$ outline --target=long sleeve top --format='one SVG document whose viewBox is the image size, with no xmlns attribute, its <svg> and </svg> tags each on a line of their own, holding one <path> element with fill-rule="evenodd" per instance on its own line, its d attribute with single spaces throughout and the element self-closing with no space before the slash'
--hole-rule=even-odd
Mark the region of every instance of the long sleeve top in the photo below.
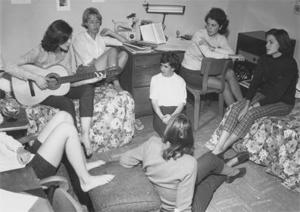
<svg viewBox="0 0 300 212">
<path fill-rule="evenodd" d="M 234 54 L 234 52 L 229 45 L 226 37 L 220 34 L 216 34 L 214 37 L 209 36 L 206 29 L 201 29 L 194 34 L 192 39 L 192 43 L 188 48 L 185 53 L 184 58 L 182 62 L 182 66 L 186 68 L 191 70 L 200 71 L 201 67 L 201 63 L 204 56 L 205 57 L 220 59 L 228 59 L 230 54 Z M 200 42 L 203 40 L 207 41 L 210 45 L 216 48 L 213 52 L 210 48 L 206 45 Z"/>
<path fill-rule="evenodd" d="M 97 34 L 95 39 L 93 39 L 86 31 L 78 34 L 75 38 L 73 42 L 73 47 L 75 55 L 77 66 L 82 65 L 87 65 L 95 59 L 99 57 L 106 51 L 108 46 L 122 46 L 122 42 L 114 38 L 113 38 L 106 36 L 102 36 L 99 34 Z"/>
<path fill-rule="evenodd" d="M 120 164 L 125 167 L 132 167 L 142 163 L 142 165 L 148 178 L 157 189 L 162 202 L 162 209 L 165 211 L 174 211 L 175 207 L 179 211 L 190 212 L 192 202 L 197 171 L 197 161 L 193 156 L 185 154 L 179 158 L 175 160 L 174 159 L 164 160 L 162 156 L 163 144 L 160 137 L 153 136 L 143 144 L 138 147 L 127 152 L 121 156 Z"/>
<path fill-rule="evenodd" d="M 295 101 L 296 84 L 298 79 L 298 71 L 297 64 L 294 58 L 283 55 L 277 58 L 270 56 L 265 55 L 261 57 L 254 72 L 252 80 L 247 94 L 245 99 L 251 100 L 254 96 L 257 91 L 261 93 L 266 97 L 258 102 L 261 106 L 275 103 L 279 102 L 283 102 L 290 105 L 294 105 Z"/>
</svg>

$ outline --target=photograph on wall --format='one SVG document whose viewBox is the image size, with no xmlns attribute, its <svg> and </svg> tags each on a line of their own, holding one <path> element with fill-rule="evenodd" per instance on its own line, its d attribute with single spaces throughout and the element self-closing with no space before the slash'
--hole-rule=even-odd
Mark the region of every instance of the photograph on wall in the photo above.
<svg viewBox="0 0 300 212">
<path fill-rule="evenodd" d="M 57 11 L 70 11 L 70 0 L 56 0 L 56 3 Z"/>
</svg>

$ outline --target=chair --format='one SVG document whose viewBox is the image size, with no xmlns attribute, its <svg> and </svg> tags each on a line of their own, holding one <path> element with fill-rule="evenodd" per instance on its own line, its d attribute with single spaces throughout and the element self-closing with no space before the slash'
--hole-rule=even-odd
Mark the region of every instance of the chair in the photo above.
<svg viewBox="0 0 300 212">
<path fill-rule="evenodd" d="M 207 58 L 203 58 L 201 68 L 201 73 L 203 74 L 202 85 L 202 89 L 198 89 L 191 86 L 187 84 L 186 86 L 188 91 L 194 96 L 194 130 L 198 130 L 199 120 L 200 105 L 201 95 L 202 95 L 210 93 L 218 93 L 219 95 L 218 99 L 219 103 L 219 115 L 223 116 L 224 102 L 224 98 L 222 93 L 223 93 L 225 86 L 225 75 L 229 65 L 231 61 L 230 59 L 221 59 Z M 211 76 L 218 76 L 216 75 L 221 75 L 220 79 L 222 84 L 221 89 L 212 88 L 208 87 L 208 77 Z"/>
<path fill-rule="evenodd" d="M 67 191 L 69 187 L 68 181 L 64 177 L 58 176 L 53 176 L 40 180 L 40 185 L 41 185 L 43 189 L 47 189 L 48 198 L 50 199 L 54 212 L 82 212 L 84 211 L 80 203 L 75 200 Z"/>
</svg>

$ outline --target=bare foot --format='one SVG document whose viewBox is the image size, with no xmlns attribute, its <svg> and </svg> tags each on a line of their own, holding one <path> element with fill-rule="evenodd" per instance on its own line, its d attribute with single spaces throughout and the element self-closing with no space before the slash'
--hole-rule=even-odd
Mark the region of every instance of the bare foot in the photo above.
<svg viewBox="0 0 300 212">
<path fill-rule="evenodd" d="M 114 175 L 102 175 L 98 176 L 90 176 L 89 179 L 87 179 L 85 183 L 81 182 L 80 182 L 82 190 L 85 192 L 89 192 L 88 191 L 99 186 L 101 186 L 110 182 L 114 177 Z"/>
<path fill-rule="evenodd" d="M 102 160 L 98 160 L 96 161 L 88 162 L 86 165 L 88 171 L 95 168 L 105 164 L 106 162 Z"/>
</svg>

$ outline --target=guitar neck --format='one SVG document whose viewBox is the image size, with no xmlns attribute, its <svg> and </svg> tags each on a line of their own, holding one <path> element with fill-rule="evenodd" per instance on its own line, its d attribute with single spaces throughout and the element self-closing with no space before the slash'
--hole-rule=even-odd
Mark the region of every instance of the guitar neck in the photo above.
<svg viewBox="0 0 300 212">
<path fill-rule="evenodd" d="M 69 83 L 85 80 L 97 77 L 100 75 L 98 74 L 105 74 L 106 78 L 117 75 L 121 72 L 118 69 L 114 68 L 110 68 L 100 71 L 92 72 L 82 73 L 78 73 L 74 75 L 62 77 L 61 76 L 58 80 L 60 84 L 67 83 Z"/>
</svg>

